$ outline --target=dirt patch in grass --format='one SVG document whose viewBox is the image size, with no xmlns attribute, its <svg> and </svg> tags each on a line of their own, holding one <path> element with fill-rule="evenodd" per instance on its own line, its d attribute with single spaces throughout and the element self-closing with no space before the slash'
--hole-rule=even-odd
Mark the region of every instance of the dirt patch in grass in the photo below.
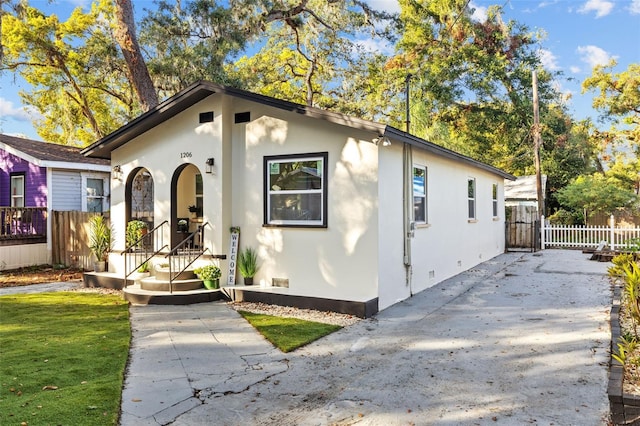
<svg viewBox="0 0 640 426">
<path fill-rule="evenodd" d="M 0 288 L 9 287 L 56 282 L 77 281 L 82 279 L 83 270 L 78 268 L 58 267 L 54 267 L 51 265 L 36 265 L 17 269 L 0 271 Z"/>
</svg>

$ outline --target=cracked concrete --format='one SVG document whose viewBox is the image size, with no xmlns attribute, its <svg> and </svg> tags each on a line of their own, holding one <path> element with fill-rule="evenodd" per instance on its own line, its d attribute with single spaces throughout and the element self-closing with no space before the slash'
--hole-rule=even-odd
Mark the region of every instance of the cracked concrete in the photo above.
<svg viewBox="0 0 640 426">
<path fill-rule="evenodd" d="M 221 302 L 186 306 L 131 307 L 133 335 L 129 369 L 123 392 L 121 425 L 408 425 L 508 425 L 533 423 L 541 425 L 607 425 L 609 407 L 606 392 L 609 339 L 608 316 L 612 296 L 606 274 L 608 264 L 588 261 L 588 256 L 576 251 L 547 250 L 536 254 L 511 253 L 502 255 L 422 292 L 376 315 L 289 354 L 282 354 L 267 342 L 234 311 Z"/>
</svg>

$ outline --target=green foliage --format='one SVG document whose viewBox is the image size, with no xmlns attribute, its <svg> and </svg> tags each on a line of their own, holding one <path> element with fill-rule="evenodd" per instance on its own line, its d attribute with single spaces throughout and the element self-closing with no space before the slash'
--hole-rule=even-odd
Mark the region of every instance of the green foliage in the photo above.
<svg viewBox="0 0 640 426">
<path fill-rule="evenodd" d="M 637 263 L 633 262 L 626 265 L 622 265 L 622 269 L 624 273 L 623 277 L 625 282 L 623 298 L 623 302 L 628 313 L 632 321 L 635 337 L 638 338 L 637 326 L 640 322 L 640 267 Z"/>
<path fill-rule="evenodd" d="M 100 215 L 93 215 L 89 221 L 89 248 L 95 256 L 98 261 L 106 261 L 108 257 L 108 253 L 113 249 L 113 229 L 104 216 Z"/>
<path fill-rule="evenodd" d="M 584 224 L 584 218 L 581 213 L 573 211 L 568 211 L 564 209 L 560 209 L 553 214 L 548 217 L 549 222 L 553 224 L 570 225 L 580 224 Z"/>
<path fill-rule="evenodd" d="M 237 311 L 268 340 L 283 352 L 287 353 L 343 328 L 339 326 L 291 318 L 286 318 L 242 311 Z"/>
<path fill-rule="evenodd" d="M 595 212 L 599 212 L 611 214 L 617 209 L 629 206 L 637 201 L 637 196 L 634 192 L 623 187 L 613 179 L 608 178 L 598 172 L 597 174 L 585 176 L 580 176 L 567 186 L 556 193 L 556 197 L 560 204 L 572 210 L 583 210 L 588 213 Z"/>
<path fill-rule="evenodd" d="M 624 253 L 616 256 L 612 259 L 613 266 L 608 268 L 608 273 L 610 277 L 614 278 L 621 277 L 625 277 L 625 268 L 630 268 L 632 263 L 635 263 L 635 258 L 633 254 Z"/>
<path fill-rule="evenodd" d="M 136 244 L 144 234 L 145 230 L 147 230 L 148 226 L 146 222 L 139 220 L 132 220 L 127 223 L 125 238 L 126 240 L 126 246 L 130 247 Z"/>
<path fill-rule="evenodd" d="M 20 92 L 23 102 L 33 107 L 40 115 L 36 120 L 39 135 L 46 141 L 72 145 L 85 145 L 109 133 L 128 121 L 140 112 L 128 82 L 126 67 L 114 44 L 108 17 L 113 17 L 113 4 L 107 0 L 93 2 L 90 12 L 84 13 L 81 8 L 76 8 L 65 22 L 60 22 L 56 14 L 47 16 L 38 10 L 18 2 L 11 13 L 2 13 L 2 42 L 4 55 L 0 64 L 0 70 L 7 70 L 18 73 L 32 86 L 33 90 Z"/>
<path fill-rule="evenodd" d="M 617 353 L 612 353 L 612 357 L 624 366 L 628 359 L 628 355 L 633 353 L 638 347 L 638 342 L 636 337 L 628 336 L 621 336 L 617 345 L 618 349 Z"/>
<path fill-rule="evenodd" d="M 9 425 L 20 424 L 117 425 L 120 411 L 121 394 L 131 335 L 127 302 L 118 296 L 73 292 L 58 292 L 28 295 L 0 296 L 0 375 L 1 397 L 0 424 Z"/>
<path fill-rule="evenodd" d="M 257 272 L 259 268 L 257 264 L 257 252 L 252 247 L 248 247 L 239 253 L 238 260 L 238 266 L 239 270 L 243 277 L 248 278 L 254 277 Z"/>
<path fill-rule="evenodd" d="M 150 269 L 149 262 L 144 262 L 137 270 L 137 272 L 142 273 L 146 273 L 150 271 Z"/>
<path fill-rule="evenodd" d="M 210 264 L 194 269 L 194 273 L 203 281 L 210 281 L 218 279 L 221 277 L 221 271 L 219 267 L 213 264 Z"/>
</svg>

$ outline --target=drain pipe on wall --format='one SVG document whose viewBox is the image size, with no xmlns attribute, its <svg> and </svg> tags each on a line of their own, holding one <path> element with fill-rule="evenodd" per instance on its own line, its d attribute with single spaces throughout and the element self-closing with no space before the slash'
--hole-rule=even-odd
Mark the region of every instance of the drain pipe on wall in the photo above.
<svg viewBox="0 0 640 426">
<path fill-rule="evenodd" d="M 412 149 L 411 144 L 403 143 L 403 231 L 404 249 L 403 258 L 405 269 L 405 285 L 409 287 L 410 295 L 413 296 L 412 284 L 412 270 L 411 247 L 411 240 L 414 234 L 413 207 L 413 172 Z"/>
</svg>

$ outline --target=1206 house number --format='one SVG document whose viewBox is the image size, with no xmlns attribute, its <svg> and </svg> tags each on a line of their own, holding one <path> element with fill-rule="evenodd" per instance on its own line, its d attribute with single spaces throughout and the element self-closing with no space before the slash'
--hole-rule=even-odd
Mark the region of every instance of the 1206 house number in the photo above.
<svg viewBox="0 0 640 426">
<path fill-rule="evenodd" d="M 182 159 L 187 158 L 192 158 L 192 153 L 190 152 L 184 152 L 180 153 L 180 155 L 181 160 Z"/>
</svg>

